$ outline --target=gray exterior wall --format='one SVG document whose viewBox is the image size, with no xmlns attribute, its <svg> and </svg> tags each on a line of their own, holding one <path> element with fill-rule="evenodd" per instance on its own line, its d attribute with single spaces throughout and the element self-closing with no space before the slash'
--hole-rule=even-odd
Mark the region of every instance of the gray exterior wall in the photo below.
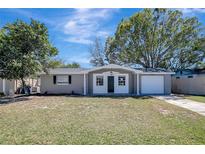
<svg viewBox="0 0 205 154">
<path fill-rule="evenodd" d="M 172 89 L 171 84 L 172 86 L 171 82 L 172 84 L 171 75 L 164 75 L 164 79 L 165 83 L 164 82 L 165 88 L 165 94 L 167 95 L 171 94 L 171 87 Z"/>
<path fill-rule="evenodd" d="M 55 85 L 53 82 L 53 75 L 41 75 L 41 84 L 40 88 L 41 94 L 44 94 L 46 92 L 49 94 L 71 94 L 72 92 L 72 91 L 77 94 L 83 94 L 84 86 L 84 76 L 82 75 L 70 75 L 73 77 L 71 77 L 72 79 L 71 84 L 65 85 L 59 85 L 56 83 Z"/>
<path fill-rule="evenodd" d="M 72 83 L 68 85 L 58 85 L 53 83 L 53 75 L 41 75 L 41 83 L 40 90 L 43 95 L 46 91 L 49 94 L 68 94 L 72 93 L 72 91 L 77 94 L 84 94 L 84 75 L 82 74 L 74 75 L 72 75 Z M 93 74 L 96 73 L 98 74 L 110 71 L 117 72 L 118 72 L 121 74 L 125 73 L 129 75 L 129 94 L 137 94 L 137 75 L 130 71 L 122 69 L 102 69 L 97 71 L 89 72 L 86 76 L 86 94 L 89 95 L 93 95 Z M 167 95 L 171 93 L 171 75 L 169 74 L 144 74 L 142 75 L 160 76 L 158 75 L 164 76 L 164 94 L 166 94 Z M 139 92 L 141 92 L 141 78 L 142 74 L 140 74 L 139 77 Z"/>
<path fill-rule="evenodd" d="M 188 76 L 186 75 L 182 76 L 178 76 L 180 77 L 180 79 L 176 79 L 176 76 L 172 76 L 172 91 L 173 93 L 188 94 L 201 95 L 205 95 L 205 74 L 201 74 L 199 75 L 193 75 L 193 78 L 188 78 Z"/>
<path fill-rule="evenodd" d="M 141 89 L 142 85 L 141 84 L 141 80 L 142 76 L 147 76 L 145 75 L 152 76 L 163 76 L 164 78 L 164 94 L 167 95 L 171 94 L 171 75 L 167 74 L 140 74 L 139 77 L 139 86 L 140 84 L 139 88 L 139 92 L 141 95 Z M 154 95 L 154 92 L 153 93 Z"/>
<path fill-rule="evenodd" d="M 134 80 L 137 78 L 133 76 L 136 76 L 130 71 L 129 71 L 122 69 L 102 69 L 100 70 L 94 71 L 89 73 L 88 76 L 88 94 L 91 95 L 93 94 L 93 74 L 95 73 L 99 73 L 108 72 L 110 71 L 122 73 L 122 74 L 125 73 L 129 75 L 129 94 L 133 94 L 135 90 L 134 84 L 135 82 Z"/>
<path fill-rule="evenodd" d="M 134 74 L 133 77 L 134 81 L 133 79 L 133 93 L 136 94 L 137 94 L 137 74 Z"/>
<path fill-rule="evenodd" d="M 15 81 L 13 80 L 9 81 L 11 80 L 6 80 L 5 85 L 5 91 L 6 95 L 10 95 L 9 94 L 11 95 L 14 94 L 15 90 Z M 3 93 L 3 81 L 4 80 L 0 79 L 0 92 Z"/>
</svg>

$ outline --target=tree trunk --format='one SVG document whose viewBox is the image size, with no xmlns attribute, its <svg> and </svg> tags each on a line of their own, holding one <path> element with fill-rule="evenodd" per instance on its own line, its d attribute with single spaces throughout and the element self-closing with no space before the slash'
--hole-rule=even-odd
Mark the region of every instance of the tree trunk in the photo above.
<svg viewBox="0 0 205 154">
<path fill-rule="evenodd" d="M 22 86 L 24 89 L 25 87 L 25 82 L 24 78 L 21 78 Z"/>
<path fill-rule="evenodd" d="M 24 78 L 21 78 L 22 85 L 22 89 L 21 94 L 25 94 L 26 90 L 25 85 L 26 87 Z"/>
</svg>

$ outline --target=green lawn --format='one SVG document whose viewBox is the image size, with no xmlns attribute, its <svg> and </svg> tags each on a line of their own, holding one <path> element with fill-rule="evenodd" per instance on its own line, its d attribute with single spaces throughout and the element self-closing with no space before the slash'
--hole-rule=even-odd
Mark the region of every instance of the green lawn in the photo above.
<svg viewBox="0 0 205 154">
<path fill-rule="evenodd" d="M 199 102 L 205 103 L 205 96 L 198 96 L 188 95 L 184 97 L 187 99 L 188 99 Z"/>
<path fill-rule="evenodd" d="M 106 97 L 97 98 L 99 97 L 77 97 L 55 96 L 50 96 L 46 97 L 34 97 L 29 100 L 8 104 L 0 105 L 0 144 L 205 144 L 205 117 L 198 114 L 153 98 L 143 98 L 121 97 L 123 98 L 115 97 L 112 98 Z"/>
</svg>

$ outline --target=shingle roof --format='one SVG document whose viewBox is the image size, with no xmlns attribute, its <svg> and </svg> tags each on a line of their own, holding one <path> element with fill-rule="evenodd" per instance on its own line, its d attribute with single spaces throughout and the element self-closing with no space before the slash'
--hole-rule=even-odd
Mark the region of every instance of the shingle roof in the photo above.
<svg viewBox="0 0 205 154">
<path fill-rule="evenodd" d="M 131 71 L 135 73 L 153 74 L 173 74 L 173 72 L 162 70 L 150 69 L 144 70 L 146 69 L 134 69 L 130 67 L 127 67 L 114 64 L 109 64 L 104 66 L 93 68 L 88 69 L 82 68 L 58 68 L 50 69 L 48 70 L 48 74 L 52 74 L 57 75 L 57 74 L 61 75 L 66 74 L 82 74 L 87 73 L 98 70 L 103 69 L 122 69 Z M 40 73 L 40 75 L 43 74 L 47 74 L 45 73 Z"/>
<path fill-rule="evenodd" d="M 131 71 L 136 73 L 143 72 L 141 70 L 137 70 L 130 67 L 123 66 L 114 64 L 107 64 L 109 65 L 105 65 L 100 67 L 93 68 L 86 71 L 89 72 L 90 72 L 102 69 L 122 69 Z"/>
<path fill-rule="evenodd" d="M 205 74 L 205 69 L 180 69 L 176 71 L 176 75 L 185 75 L 198 74 Z"/>
<path fill-rule="evenodd" d="M 53 69 L 49 69 L 48 72 L 50 74 L 79 74 L 84 73 L 82 72 L 88 69 L 82 68 L 55 68 Z M 44 74 L 46 73 L 42 73 L 40 74 Z"/>
<path fill-rule="evenodd" d="M 144 72 L 170 72 L 172 71 L 164 69 L 158 68 L 135 68 L 136 70 L 140 70 Z"/>
</svg>

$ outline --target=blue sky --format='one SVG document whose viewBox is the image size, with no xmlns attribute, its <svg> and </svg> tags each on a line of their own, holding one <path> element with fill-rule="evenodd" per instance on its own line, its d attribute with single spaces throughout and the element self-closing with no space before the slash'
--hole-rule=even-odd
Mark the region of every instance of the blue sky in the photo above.
<svg viewBox="0 0 205 154">
<path fill-rule="evenodd" d="M 80 63 L 82 67 L 92 67 L 89 63 L 89 49 L 90 45 L 96 36 L 104 40 L 108 36 L 113 35 L 118 24 L 123 18 L 127 18 L 136 12 L 140 11 L 140 9 L 132 9 L 0 9 L 0 28 L 7 23 L 15 21 L 17 19 L 21 19 L 25 21 L 25 22 L 29 22 L 31 17 L 32 18 L 44 23 L 47 26 L 49 31 L 50 39 L 54 46 L 58 48 L 59 52 L 58 57 L 62 59 L 68 63 L 76 62 Z M 202 23 L 205 24 L 205 9 L 181 9 L 185 16 L 197 16 Z"/>
</svg>

